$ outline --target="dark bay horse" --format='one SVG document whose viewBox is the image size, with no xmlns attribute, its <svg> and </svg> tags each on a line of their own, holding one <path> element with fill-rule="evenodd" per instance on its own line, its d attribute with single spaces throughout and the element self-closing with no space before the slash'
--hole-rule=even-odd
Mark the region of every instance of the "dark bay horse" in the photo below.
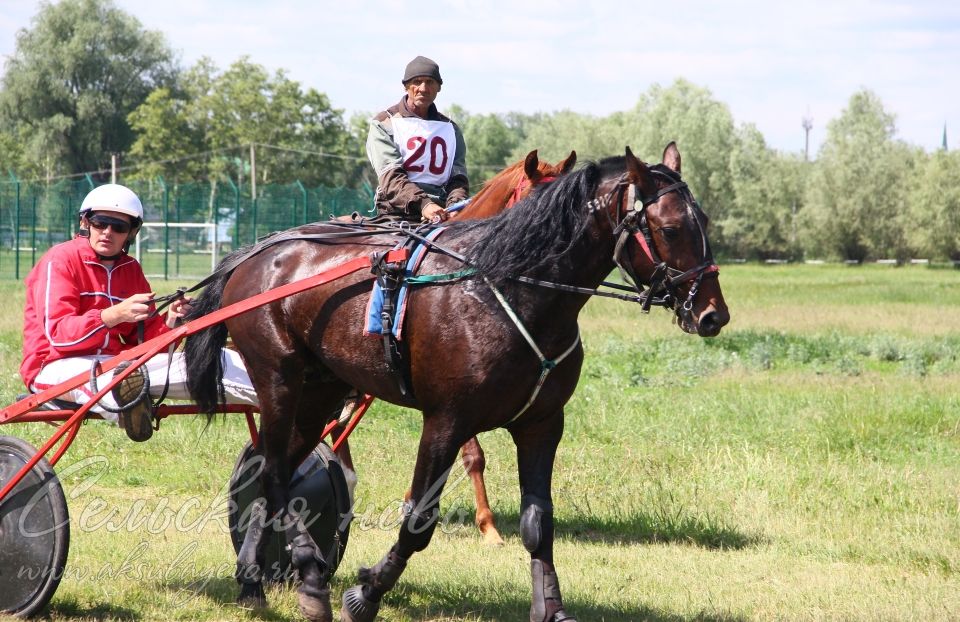
<svg viewBox="0 0 960 622">
<path fill-rule="evenodd" d="M 192 396 L 201 408 L 213 413 L 217 406 L 220 353 L 228 329 L 247 364 L 261 402 L 261 442 L 265 460 L 261 483 L 267 515 L 283 525 L 301 581 L 298 589 L 301 612 L 310 620 L 332 621 L 327 566 L 300 519 L 288 506 L 291 471 L 319 441 L 319 435 L 351 387 L 423 413 L 423 428 L 408 501 L 397 542 L 376 566 L 361 570 L 358 584 L 343 593 L 342 619 L 351 622 L 374 621 L 383 595 L 395 585 L 412 554 L 426 548 L 439 520 L 439 498 L 460 446 L 478 433 L 504 426 L 516 443 L 521 497 L 521 539 L 531 556 L 531 622 L 573 621 L 564 608 L 553 559 L 554 524 L 551 485 L 554 458 L 563 430 L 564 407 L 577 385 L 583 356 L 577 320 L 592 291 L 617 264 L 634 279 L 671 294 L 681 329 L 705 336 L 717 335 L 729 319 L 706 234 L 706 218 L 680 177 L 680 154 L 672 142 L 665 150 L 662 164 L 647 166 L 627 150 L 625 156 L 590 164 L 534 191 L 512 209 L 485 220 L 452 224 L 436 242 L 444 248 L 427 254 L 420 273 L 449 274 L 464 270 L 464 261 L 475 273 L 452 283 L 420 287 L 411 291 L 404 338 L 411 392 L 402 392 L 393 371 L 385 364 L 380 341 L 363 337 L 361 327 L 371 276 L 358 273 L 240 315 L 188 340 L 186 354 Z M 271 246 L 207 287 L 194 305 L 196 317 L 280 284 L 309 276 L 393 244 L 372 234 L 367 238 L 292 242 Z M 251 527 L 237 560 L 242 603 L 264 604 L 261 531 Z M 322 233 L 332 225 L 314 225 L 307 228 Z"/>
<path fill-rule="evenodd" d="M 539 159 L 537 150 L 533 150 L 523 159 L 507 167 L 485 183 L 464 208 L 452 213 L 452 217 L 459 221 L 488 218 L 510 207 L 529 194 L 535 186 L 554 180 L 572 170 L 576 162 L 576 152 L 572 150 L 567 158 L 554 164 Z M 474 489 L 476 511 L 475 523 L 486 543 L 499 545 L 504 542 L 496 527 L 494 515 L 490 507 L 484 480 L 485 455 L 477 438 L 473 437 L 461 447 L 461 461 Z M 348 443 L 341 444 L 337 453 L 350 473 L 355 471 Z M 359 404 L 359 400 L 351 402 L 354 408 Z M 333 434 L 338 437 L 339 431 Z"/>
</svg>

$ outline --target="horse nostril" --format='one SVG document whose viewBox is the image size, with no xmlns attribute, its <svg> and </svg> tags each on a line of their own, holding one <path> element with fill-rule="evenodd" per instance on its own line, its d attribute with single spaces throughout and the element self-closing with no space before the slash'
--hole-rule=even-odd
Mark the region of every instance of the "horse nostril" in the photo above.
<svg viewBox="0 0 960 622">
<path fill-rule="evenodd" d="M 713 335 L 717 334 L 722 326 L 719 320 L 718 314 L 715 312 L 710 312 L 703 315 L 699 320 L 700 335 Z"/>
</svg>

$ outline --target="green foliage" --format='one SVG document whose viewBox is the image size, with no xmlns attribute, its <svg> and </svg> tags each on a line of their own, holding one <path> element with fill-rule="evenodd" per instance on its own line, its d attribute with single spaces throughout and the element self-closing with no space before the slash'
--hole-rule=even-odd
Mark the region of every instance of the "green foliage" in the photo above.
<svg viewBox="0 0 960 622">
<path fill-rule="evenodd" d="M 726 244 L 725 251 L 738 257 L 765 258 L 796 258 L 799 254 L 796 239 L 796 214 L 802 204 L 802 192 L 804 177 L 810 167 L 797 156 L 779 155 L 767 147 L 760 132 L 750 124 L 737 129 L 729 161 L 730 179 L 733 198 L 721 223 Z"/>
<path fill-rule="evenodd" d="M 467 167 L 471 188 L 477 189 L 486 181 L 494 176 L 507 165 L 512 163 L 511 156 L 518 141 L 517 133 L 511 129 L 499 114 L 471 115 L 459 106 L 453 106 L 447 113 L 461 128 L 467 148 Z"/>
<path fill-rule="evenodd" d="M 955 260 L 960 259 L 960 152 L 938 151 L 926 158 L 913 178 L 914 182 L 911 187 L 908 219 L 906 223 L 907 237 L 911 246 L 921 256 L 948 257 Z"/>
<path fill-rule="evenodd" d="M 650 161 L 660 162 L 664 147 L 671 141 L 677 142 L 683 158 L 683 177 L 693 190 L 701 205 L 716 225 L 711 231 L 711 243 L 718 249 L 725 249 L 726 239 L 723 227 L 733 194 L 729 170 L 730 155 L 735 141 L 733 118 L 727 106 L 714 99 L 710 91 L 679 78 L 669 87 L 653 86 L 640 99 L 629 117 L 624 117 L 622 140 L 635 141 L 639 153 L 645 154 Z"/>
<path fill-rule="evenodd" d="M 138 174 L 145 177 L 159 174 L 178 179 L 236 179 L 241 186 L 249 175 L 249 145 L 258 144 L 255 165 L 258 184 L 297 180 L 305 184 L 345 185 L 356 177 L 354 173 L 362 163 L 357 155 L 357 139 L 347 128 L 341 111 L 332 108 L 327 96 L 313 89 L 304 90 L 281 70 L 272 76 L 261 66 L 244 57 L 222 72 L 208 59 L 203 59 L 181 76 L 177 91 L 158 91 L 129 117 L 139 135 L 131 153 L 145 163 Z M 193 162 L 184 160 L 186 155 L 207 151 L 210 156 Z"/>
<path fill-rule="evenodd" d="M 525 135 L 514 149 L 509 160 L 514 161 L 522 159 L 533 149 L 537 149 L 541 158 L 551 162 L 556 162 L 568 156 L 571 150 L 577 150 L 579 160 L 599 159 L 606 156 L 622 154 L 624 149 L 622 137 L 619 141 L 619 146 L 612 146 L 610 136 L 610 123 L 606 120 L 566 110 L 526 120 L 523 126 Z"/>
<path fill-rule="evenodd" d="M 110 0 L 64 0 L 55 4 L 43 1 L 30 29 L 18 32 L 16 50 L 7 63 L 0 93 L 0 122 L 5 132 L 23 141 L 25 162 L 32 173 L 50 175 L 108 168 L 111 154 L 127 151 L 134 140 L 134 133 L 127 120 L 127 115 L 144 101 L 153 89 L 169 84 L 174 72 L 172 55 L 161 33 L 143 30 L 136 18 L 116 8 Z"/>
<path fill-rule="evenodd" d="M 908 254 L 906 235 L 906 208 L 915 155 L 905 144 L 894 141 L 894 117 L 885 111 L 878 97 L 870 91 L 862 90 L 853 96 L 840 117 L 829 124 L 827 137 L 807 187 L 801 241 L 806 251 L 815 256 L 828 256 L 859 260 L 892 256 L 903 260 Z"/>
<path fill-rule="evenodd" d="M 733 193 L 729 172 L 730 153 L 735 140 L 733 119 L 726 105 L 714 100 L 710 92 L 681 79 L 666 88 L 655 85 L 642 95 L 633 110 L 600 118 L 576 113 L 568 110 L 527 120 L 524 124 L 525 135 L 513 152 L 512 159 L 520 159 L 533 149 L 538 149 L 541 157 L 553 161 L 566 157 L 572 148 L 576 150 L 581 161 L 623 154 L 627 145 L 642 159 L 649 162 L 660 162 L 664 148 L 671 141 L 677 142 L 683 158 L 683 175 L 699 200 L 716 225 L 711 232 L 711 242 L 719 252 L 725 249 L 723 227 L 726 211 L 732 201 Z"/>
</svg>

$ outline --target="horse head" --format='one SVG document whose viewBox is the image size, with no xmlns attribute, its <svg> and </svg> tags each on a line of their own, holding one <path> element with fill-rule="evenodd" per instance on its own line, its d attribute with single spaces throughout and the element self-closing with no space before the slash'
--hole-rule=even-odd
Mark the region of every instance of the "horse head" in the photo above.
<svg viewBox="0 0 960 622">
<path fill-rule="evenodd" d="M 523 160 L 508 167 L 486 182 L 466 207 L 453 216 L 459 220 L 470 220 L 490 217 L 503 210 L 511 207 L 517 202 L 528 195 L 535 186 L 551 181 L 569 172 L 576 165 L 577 154 L 572 150 L 569 156 L 555 164 L 539 160 L 538 151 L 533 149 Z"/>
<path fill-rule="evenodd" d="M 626 178 L 634 192 L 635 205 L 629 205 L 627 215 L 621 222 L 615 262 L 633 278 L 650 286 L 647 299 L 664 292 L 672 301 L 677 323 L 683 331 L 704 336 L 716 336 L 729 321 L 729 314 L 719 283 L 717 266 L 714 262 L 707 235 L 708 219 L 681 177 L 681 157 L 675 143 L 671 142 L 665 147 L 662 164 L 648 165 L 636 158 L 630 148 L 626 148 Z"/>
</svg>

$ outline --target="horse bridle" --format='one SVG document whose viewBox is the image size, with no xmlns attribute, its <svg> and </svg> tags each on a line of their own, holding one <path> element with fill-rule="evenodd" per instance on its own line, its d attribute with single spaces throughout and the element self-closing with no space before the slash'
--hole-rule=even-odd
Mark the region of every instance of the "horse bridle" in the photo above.
<svg viewBox="0 0 960 622">
<path fill-rule="evenodd" d="M 533 187 L 542 184 L 552 182 L 558 178 L 555 176 L 543 176 L 534 181 L 524 175 L 515 187 L 511 196 L 508 200 L 504 209 L 508 209 L 520 200 L 523 192 L 525 190 L 529 187 Z"/>
<path fill-rule="evenodd" d="M 690 193 L 687 184 L 674 172 L 659 167 L 650 169 L 651 175 L 665 179 L 669 183 L 648 197 L 641 196 L 639 188 L 624 174 L 608 194 L 592 202 L 591 208 L 594 213 L 601 211 L 609 217 L 616 240 L 613 259 L 625 281 L 632 284 L 638 292 L 643 293 L 642 280 L 633 268 L 629 239 L 634 239 L 654 268 L 649 278 L 649 289 L 642 307 L 644 311 L 648 311 L 656 293 L 662 290 L 671 298 L 674 311 L 679 315 L 683 313 L 689 315 L 692 310 L 694 300 L 704 277 L 708 274 L 717 274 L 719 269 L 714 260 L 707 240 L 702 210 Z M 684 201 L 688 216 L 696 223 L 702 244 L 701 263 L 695 267 L 685 271 L 670 267 L 658 256 L 647 219 L 647 207 L 656 203 L 664 196 L 676 191 Z M 693 281 L 684 302 L 680 304 L 678 286 L 689 281 Z M 616 201 L 616 215 L 611 215 L 608 209 L 611 199 Z M 630 207 L 624 209 L 624 198 Z"/>
</svg>

